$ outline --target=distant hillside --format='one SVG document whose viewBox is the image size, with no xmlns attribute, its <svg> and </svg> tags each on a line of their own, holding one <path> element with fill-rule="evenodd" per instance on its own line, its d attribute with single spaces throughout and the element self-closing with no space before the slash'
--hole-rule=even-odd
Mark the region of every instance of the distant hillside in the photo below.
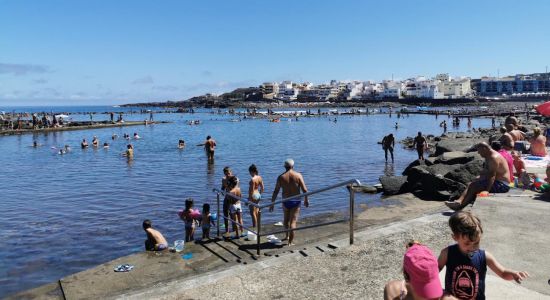
<svg viewBox="0 0 550 300">
<path fill-rule="evenodd" d="M 201 107 L 227 107 L 244 102 L 271 102 L 272 100 L 263 98 L 263 94 L 258 87 L 250 87 L 248 88 L 239 88 L 229 92 L 216 96 L 217 95 L 207 94 L 193 97 L 186 100 L 178 101 L 154 102 L 125 104 L 121 106 L 127 107 L 129 106 L 136 107 L 146 107 L 153 106 L 157 107 L 178 108 Z"/>
</svg>

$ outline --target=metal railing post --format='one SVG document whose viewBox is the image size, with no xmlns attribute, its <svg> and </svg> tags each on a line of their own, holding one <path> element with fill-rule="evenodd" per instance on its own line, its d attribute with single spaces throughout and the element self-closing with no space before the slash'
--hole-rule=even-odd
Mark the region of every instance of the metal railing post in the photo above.
<svg viewBox="0 0 550 300">
<path fill-rule="evenodd" d="M 220 195 L 221 194 L 217 193 L 217 219 L 216 217 L 217 225 L 217 238 L 220 238 L 220 217 L 221 219 L 220 212 Z"/>
<path fill-rule="evenodd" d="M 349 237 L 350 241 L 350 244 L 351 246 L 354 242 L 354 194 L 353 185 L 352 183 L 349 187 L 350 197 L 350 205 L 349 212 L 350 214 L 349 219 L 350 233 Z"/>
<path fill-rule="evenodd" d="M 258 209 L 257 222 L 257 255 L 260 256 L 261 234 L 261 215 L 262 213 L 260 208 Z"/>
</svg>

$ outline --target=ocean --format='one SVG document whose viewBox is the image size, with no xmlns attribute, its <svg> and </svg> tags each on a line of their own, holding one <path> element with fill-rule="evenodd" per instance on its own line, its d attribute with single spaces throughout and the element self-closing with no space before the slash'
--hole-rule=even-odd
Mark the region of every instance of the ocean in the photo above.
<svg viewBox="0 0 550 300">
<path fill-rule="evenodd" d="M 278 124 L 262 119 L 246 119 L 235 123 L 236 116 L 219 114 L 203 109 L 194 114 L 154 113 L 155 120 L 171 121 L 167 124 L 30 134 L 0 137 L 0 187 L 3 199 L 0 203 L 0 237 L 5 243 L 0 249 L 0 297 L 51 282 L 118 257 L 142 251 L 145 234 L 140 225 L 144 219 L 152 219 L 154 227 L 161 231 L 170 243 L 184 237 L 184 225 L 177 215 L 177 211 L 184 208 L 184 199 L 191 197 L 195 200 L 195 208 L 201 209 L 203 203 L 210 203 L 214 212 L 216 195 L 211 189 L 220 187 L 224 167 L 229 165 L 240 179 L 241 188 L 246 194 L 249 179 L 248 168 L 251 163 L 257 165 L 266 187 L 265 199 L 270 199 L 277 176 L 284 171 L 283 163 L 286 158 L 294 158 L 296 170 L 302 173 L 310 191 L 350 179 L 358 179 L 364 183 L 374 184 L 382 174 L 399 175 L 406 166 L 416 158 L 416 152 L 403 149 L 397 142 L 420 131 L 426 134 L 442 134 L 438 124 L 448 116 L 415 115 L 399 118 L 386 114 L 350 116 L 329 116 L 293 119 L 283 119 Z M 302 210 L 301 217 L 348 209 L 348 194 L 344 187 L 311 197 L 311 207 Z M 108 119 L 107 111 L 137 111 L 141 108 L 95 107 L 0 107 L 1 112 L 96 112 L 93 117 L 96 121 Z M 390 132 L 396 137 L 395 163 L 385 164 L 383 150 L 377 142 Z M 217 146 L 214 163 L 208 163 L 202 147 L 196 145 L 202 143 L 208 134 L 217 141 Z M 79 143 L 84 137 L 90 143 L 93 136 L 111 144 L 110 149 L 80 149 Z M 383 205 L 379 195 L 356 194 L 356 204 Z M 282 211 L 277 209 L 272 213 L 263 213 L 263 223 L 273 223 L 282 220 Z M 135 158 L 129 161 L 121 155 L 129 141 L 135 147 Z M 473 119 L 473 127 L 490 127 L 490 119 Z M 145 120 L 150 114 L 125 114 L 125 120 Z M 72 150 L 64 155 L 58 155 L 56 149 L 68 144 Z M 141 135 L 139 140 L 123 140 L 123 133 Z M 87 114 L 73 114 L 73 120 L 90 120 Z M 184 139 L 187 145 L 184 150 L 177 149 L 178 139 Z M 458 128 L 449 127 L 449 131 L 466 131 L 466 121 Z M 249 226 L 250 217 L 246 208 L 242 218 Z M 188 125 L 189 120 L 201 120 L 200 125 Z M 42 147 L 32 148 L 33 141 L 37 141 Z M 119 138 L 112 141 L 112 134 L 117 134 Z"/>
</svg>

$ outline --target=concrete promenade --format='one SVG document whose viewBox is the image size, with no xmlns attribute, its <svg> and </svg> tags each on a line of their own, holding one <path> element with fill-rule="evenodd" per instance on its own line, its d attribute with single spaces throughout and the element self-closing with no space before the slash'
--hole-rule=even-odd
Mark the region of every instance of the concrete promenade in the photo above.
<svg viewBox="0 0 550 300">
<path fill-rule="evenodd" d="M 355 244 L 350 246 L 345 224 L 302 231 L 297 234 L 298 246 L 266 249 L 260 257 L 255 256 L 250 245 L 219 241 L 204 245 L 186 245 L 185 253 L 192 253 L 192 259 L 181 259 L 181 253 L 142 253 L 121 258 L 89 270 L 66 277 L 55 283 L 18 294 L 13 298 L 70 299 L 211 299 L 215 298 L 232 299 L 382 299 L 384 283 L 392 279 L 402 279 L 402 260 L 406 242 L 413 238 L 427 245 L 438 255 L 440 250 L 453 242 L 447 223 L 450 213 L 441 202 L 422 201 L 407 194 L 387 198 L 389 206 L 370 208 L 358 215 Z M 549 262 L 550 236 L 545 228 L 550 224 L 550 203 L 536 198 L 536 193 L 514 189 L 510 193 L 478 199 L 472 210 L 481 218 L 485 232 L 482 238 L 482 248 L 492 253 L 504 267 L 529 272 L 531 276 L 520 285 L 500 279 L 492 271 L 488 271 L 486 287 L 487 299 L 550 299 L 550 266 Z M 135 269 L 127 273 L 115 273 L 112 268 L 121 263 L 133 264 Z"/>
</svg>

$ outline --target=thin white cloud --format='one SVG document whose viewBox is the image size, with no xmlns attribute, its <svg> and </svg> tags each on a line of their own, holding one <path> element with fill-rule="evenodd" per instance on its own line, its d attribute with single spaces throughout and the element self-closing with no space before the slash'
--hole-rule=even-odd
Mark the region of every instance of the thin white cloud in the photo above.
<svg viewBox="0 0 550 300">
<path fill-rule="evenodd" d="M 153 90 L 166 91 L 177 91 L 179 88 L 177 86 L 169 85 L 161 85 L 159 86 L 153 86 L 152 88 Z"/>
<path fill-rule="evenodd" d="M 154 82 L 153 78 L 149 75 L 142 78 L 139 78 L 131 82 L 132 84 L 139 85 L 147 85 L 154 84 Z"/>
<path fill-rule="evenodd" d="M 32 83 L 37 84 L 43 84 L 48 83 L 48 80 L 41 78 L 33 80 L 32 79 Z"/>
<path fill-rule="evenodd" d="M 27 64 L 18 64 L 0 63 L 0 74 L 9 74 L 18 76 L 25 75 L 33 73 L 46 73 L 51 71 L 48 66 L 41 65 Z"/>
</svg>

